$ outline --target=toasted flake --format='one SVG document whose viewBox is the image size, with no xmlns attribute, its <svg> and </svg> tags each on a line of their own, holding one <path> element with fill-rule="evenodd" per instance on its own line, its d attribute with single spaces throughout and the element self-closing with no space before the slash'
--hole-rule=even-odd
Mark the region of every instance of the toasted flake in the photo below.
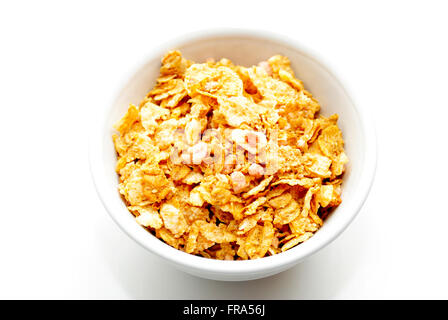
<svg viewBox="0 0 448 320">
<path fill-rule="evenodd" d="M 187 223 L 191 225 L 194 221 L 199 220 L 205 220 L 209 218 L 209 212 L 207 209 L 200 207 L 192 206 L 188 205 L 184 205 L 182 208 L 182 212 L 184 216 L 187 221 Z"/>
<path fill-rule="evenodd" d="M 203 177 L 203 176 L 200 172 L 190 171 L 182 180 L 183 183 L 191 185 L 192 184 L 197 184 L 201 182 Z"/>
<path fill-rule="evenodd" d="M 172 182 L 168 180 L 163 171 L 157 165 L 153 165 L 146 168 L 142 169 L 142 192 L 147 200 L 151 203 L 158 202 L 166 198 L 169 193 L 173 191 Z"/>
<path fill-rule="evenodd" d="M 225 204 L 221 205 L 221 210 L 231 213 L 236 221 L 238 221 L 242 219 L 243 217 L 244 206 L 240 203 L 236 202 L 232 202 Z"/>
<path fill-rule="evenodd" d="M 185 128 L 185 133 L 187 142 L 191 145 L 192 145 L 198 142 L 200 138 L 201 130 L 201 123 L 196 119 L 191 119 L 187 124 Z"/>
<path fill-rule="evenodd" d="M 200 207 L 201 206 L 204 204 L 205 200 L 202 196 L 203 192 L 204 194 L 204 189 L 202 186 L 198 186 L 191 191 L 189 197 L 189 202 L 191 205 Z"/>
<path fill-rule="evenodd" d="M 260 219 L 261 215 L 257 214 L 248 217 L 242 220 L 238 227 L 238 231 L 237 234 L 243 234 L 251 230 L 257 223 Z"/>
<path fill-rule="evenodd" d="M 215 242 L 208 239 L 200 233 L 197 240 L 197 246 L 196 251 L 197 251 L 202 255 L 206 256 L 206 257 L 210 258 L 210 256 L 203 255 L 206 253 L 202 250 L 205 250 L 211 247 L 215 244 Z"/>
<path fill-rule="evenodd" d="M 271 76 L 273 72 L 271 67 L 269 63 L 267 61 L 263 61 L 259 63 L 258 66 L 262 68 L 269 76 Z"/>
<path fill-rule="evenodd" d="M 129 131 L 131 127 L 135 122 L 139 120 L 139 114 L 138 110 L 135 106 L 131 104 L 127 111 L 127 112 L 123 118 L 114 125 L 115 129 L 122 135 Z"/>
<path fill-rule="evenodd" d="M 141 225 L 145 227 L 150 227 L 155 229 L 159 229 L 163 226 L 163 222 L 159 215 L 158 211 L 150 207 L 129 207 L 130 211 L 136 210 L 139 214 L 140 215 L 136 217 L 136 221 Z"/>
<path fill-rule="evenodd" d="M 243 195 L 244 198 L 247 198 L 257 194 L 263 191 L 269 184 L 272 180 L 273 180 L 274 176 L 269 176 L 271 177 L 268 177 L 262 181 L 261 180 L 260 184 L 253 188 L 251 190 L 244 194 Z"/>
<path fill-rule="evenodd" d="M 323 130 L 320 135 L 318 139 L 318 144 L 324 155 L 330 158 L 336 158 L 343 150 L 343 144 L 342 133 L 336 125 L 331 125 Z"/>
<path fill-rule="evenodd" d="M 214 112 L 214 117 L 213 122 L 220 124 L 225 124 L 237 128 L 243 125 L 261 124 L 261 116 L 265 111 L 265 107 L 256 104 L 250 99 L 244 96 L 236 96 L 232 97 L 222 96 L 218 96 L 218 108 Z"/>
<path fill-rule="evenodd" d="M 169 52 L 163 57 L 162 61 L 162 66 L 160 70 L 161 75 L 165 77 L 173 76 L 179 76 L 183 75 L 185 71 L 189 64 L 187 60 L 183 58 L 180 52 L 175 50 Z"/>
<path fill-rule="evenodd" d="M 294 220 L 300 213 L 300 208 L 298 203 L 294 199 L 287 204 L 287 205 L 282 208 L 275 210 L 275 213 L 274 224 L 283 224 L 281 225 L 287 224 Z"/>
<path fill-rule="evenodd" d="M 164 203 L 160 209 L 160 214 L 162 217 L 165 227 L 172 232 L 175 237 L 181 236 L 187 229 L 188 225 L 180 209 L 169 203 Z"/>
<path fill-rule="evenodd" d="M 298 244 L 303 242 L 307 240 L 311 237 L 312 237 L 313 233 L 309 232 L 306 233 L 300 236 L 297 236 L 293 238 L 284 244 L 281 249 L 282 251 L 283 252 L 290 249 Z"/>
<path fill-rule="evenodd" d="M 307 169 L 313 176 L 325 178 L 331 176 L 330 165 L 331 167 L 332 160 L 327 157 L 316 154 L 311 154 L 311 153 L 306 155 L 305 160 Z"/>
<path fill-rule="evenodd" d="M 311 217 L 306 217 L 298 216 L 297 218 L 292 221 L 291 221 L 289 225 L 292 232 L 296 235 L 301 235 L 305 233 L 306 232 L 314 232 L 318 230 L 320 226 L 313 221 Z"/>
<path fill-rule="evenodd" d="M 233 248 L 231 244 L 227 243 L 222 243 L 221 245 L 221 249 L 219 249 L 216 253 L 216 259 L 223 260 L 234 260 L 234 257 L 236 253 L 234 248 Z"/>
<path fill-rule="evenodd" d="M 141 108 L 140 113 L 142 125 L 148 131 L 149 135 L 154 133 L 158 125 L 157 120 L 165 118 L 169 115 L 169 110 L 161 107 L 151 102 L 148 102 Z"/>
<path fill-rule="evenodd" d="M 236 236 L 226 230 L 226 226 L 223 224 L 218 225 L 220 226 L 216 226 L 216 224 L 210 223 L 208 223 L 204 221 L 198 221 L 200 232 L 205 238 L 211 241 L 218 243 L 232 242 L 236 240 Z"/>
<path fill-rule="evenodd" d="M 181 165 L 173 165 L 169 173 L 170 176 L 173 181 L 178 181 L 183 179 L 189 175 L 192 171 L 188 166 L 180 164 Z"/>
<path fill-rule="evenodd" d="M 185 250 L 188 253 L 193 253 L 195 250 L 197 245 L 197 241 L 199 234 L 199 228 L 197 224 L 193 224 L 188 235 Z"/>
<path fill-rule="evenodd" d="M 346 152 L 341 152 L 333 161 L 331 169 L 333 173 L 334 176 L 338 176 L 342 174 L 344 172 L 345 168 L 345 164 L 348 163 L 348 159 L 349 160 L 345 153 Z"/>
<path fill-rule="evenodd" d="M 258 225 L 253 228 L 249 233 L 244 244 L 244 248 L 250 258 L 253 259 L 264 257 L 270 246 L 273 240 L 274 234 L 274 230 L 272 226 L 273 225 L 268 222 L 267 221 L 263 227 Z"/>
<path fill-rule="evenodd" d="M 255 213 L 259 206 L 263 205 L 267 200 L 265 197 L 260 197 L 248 205 L 245 209 L 244 214 L 247 215 L 251 215 Z"/>
<path fill-rule="evenodd" d="M 185 77 L 185 83 L 187 91 L 191 97 L 193 97 L 198 94 L 203 94 L 213 96 L 222 95 L 230 97 L 233 96 L 238 96 L 242 95 L 243 89 L 243 85 L 241 80 L 236 73 L 229 68 L 225 67 L 216 67 L 218 68 L 211 67 L 205 64 L 194 64 L 187 69 Z"/>
<path fill-rule="evenodd" d="M 181 238 L 178 238 L 173 235 L 169 230 L 165 228 L 161 228 L 161 229 L 156 230 L 156 236 L 160 238 L 168 244 L 173 247 L 177 249 L 178 249 L 180 244 L 183 242 Z"/>
<path fill-rule="evenodd" d="M 276 197 L 270 199 L 268 203 L 271 206 L 275 209 L 283 208 L 284 207 L 289 204 L 292 200 L 292 196 L 291 193 L 284 193 Z"/>
<path fill-rule="evenodd" d="M 323 207 L 327 207 L 330 203 L 333 197 L 334 187 L 333 185 L 323 185 L 320 189 L 318 193 L 316 198 L 318 203 Z"/>
<path fill-rule="evenodd" d="M 316 188 L 314 187 L 312 188 L 310 188 L 307 192 L 304 199 L 304 204 L 302 208 L 301 215 L 304 217 L 308 216 L 311 206 L 311 201 L 313 196 L 316 191 Z"/>
<path fill-rule="evenodd" d="M 294 186 L 298 185 L 306 188 L 310 188 L 320 181 L 320 179 L 314 178 L 302 178 L 300 179 L 281 179 L 272 184 L 274 185 L 285 184 L 292 186 Z"/>
</svg>

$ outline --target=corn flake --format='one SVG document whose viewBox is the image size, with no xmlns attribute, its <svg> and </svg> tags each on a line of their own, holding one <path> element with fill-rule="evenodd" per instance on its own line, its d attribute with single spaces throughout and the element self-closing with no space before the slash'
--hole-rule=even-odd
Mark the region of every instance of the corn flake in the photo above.
<svg viewBox="0 0 448 320">
<path fill-rule="evenodd" d="M 160 209 L 160 214 L 163 220 L 165 226 L 168 230 L 172 232 L 175 237 L 179 237 L 188 229 L 188 225 L 182 212 L 177 207 L 172 204 L 168 203 L 164 203 Z"/>
<path fill-rule="evenodd" d="M 159 229 L 163 226 L 163 222 L 158 212 L 158 211 L 151 207 L 129 207 L 130 212 L 131 211 L 136 210 L 139 214 L 140 215 L 136 217 L 136 221 L 141 225 L 145 227 L 150 227 L 155 229 Z"/>
</svg>

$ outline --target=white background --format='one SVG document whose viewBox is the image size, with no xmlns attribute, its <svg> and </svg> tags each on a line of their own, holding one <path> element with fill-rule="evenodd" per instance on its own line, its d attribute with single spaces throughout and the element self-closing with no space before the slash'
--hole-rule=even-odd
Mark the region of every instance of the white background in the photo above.
<svg viewBox="0 0 448 320">
<path fill-rule="evenodd" d="M 448 298 L 448 212 L 447 208 L 448 84 L 448 6 L 442 1 L 244 1 L 65 1 L 2 1 L 0 5 L 0 198 L 0 298 L 149 299 L 257 298 L 266 299 L 337 299 Z M 186 32 L 213 27 L 237 27 L 268 30 L 289 35 L 321 55 L 341 72 L 359 103 L 370 109 L 376 123 L 379 151 L 379 160 L 376 180 L 368 200 L 353 224 L 333 243 L 293 269 L 267 279 L 238 283 L 218 282 L 200 279 L 175 270 L 147 252 L 122 233 L 109 217 L 98 199 L 90 177 L 87 154 L 89 118 L 94 110 L 111 99 L 112 91 L 128 72 L 158 44 Z"/>
</svg>

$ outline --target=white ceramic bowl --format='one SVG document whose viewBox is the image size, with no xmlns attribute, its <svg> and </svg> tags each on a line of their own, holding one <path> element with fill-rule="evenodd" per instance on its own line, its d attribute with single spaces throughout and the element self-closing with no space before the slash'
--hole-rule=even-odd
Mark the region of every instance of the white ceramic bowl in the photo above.
<svg viewBox="0 0 448 320">
<path fill-rule="evenodd" d="M 145 248 L 181 270 L 200 277 L 218 280 L 237 281 L 261 278 L 281 272 L 295 265 L 327 245 L 339 235 L 349 225 L 361 208 L 367 196 L 374 178 L 376 163 L 376 143 L 374 131 L 364 110 L 357 107 L 338 77 L 318 58 L 293 40 L 280 35 L 243 30 L 230 30 L 208 31 L 184 36 L 151 51 L 147 59 L 115 94 L 115 98 L 102 109 L 94 125 L 90 142 L 90 161 L 93 178 L 99 195 L 105 207 L 113 219 L 128 235 Z M 303 80 L 306 88 L 317 98 L 322 107 L 321 114 L 328 116 L 337 112 L 340 117 L 338 123 L 343 133 L 346 152 L 350 160 L 342 186 L 342 203 L 325 221 L 321 229 L 309 240 L 281 254 L 251 261 L 221 261 L 203 258 L 185 253 L 175 249 L 164 243 L 139 226 L 127 209 L 117 190 L 118 179 L 114 169 L 116 162 L 116 155 L 111 137 L 113 132 L 112 125 L 124 115 L 129 103 L 138 104 L 155 82 L 158 75 L 161 58 L 166 51 L 179 48 L 184 56 L 195 61 L 204 61 L 209 57 L 220 58 L 225 57 L 240 65 L 251 66 L 275 54 L 281 54 L 290 58 L 292 67 L 298 78 Z"/>
</svg>

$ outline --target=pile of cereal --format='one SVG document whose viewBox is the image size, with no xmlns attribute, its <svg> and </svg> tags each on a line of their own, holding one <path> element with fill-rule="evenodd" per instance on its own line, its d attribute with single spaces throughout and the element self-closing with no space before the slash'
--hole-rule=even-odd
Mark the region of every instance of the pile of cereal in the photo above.
<svg viewBox="0 0 448 320">
<path fill-rule="evenodd" d="M 295 77 L 287 57 L 278 55 L 249 68 L 235 65 L 227 59 L 195 63 L 184 58 L 179 51 L 171 51 L 164 56 L 156 86 L 146 96 L 138 107 L 131 105 L 125 115 L 115 126 L 119 134 L 113 136 L 118 158 L 116 169 L 119 176 L 119 191 L 137 222 L 167 244 L 185 252 L 210 258 L 230 260 L 255 259 L 283 252 L 309 239 L 320 227 L 330 208 L 340 205 L 341 177 L 348 159 L 344 152 L 342 135 L 337 125 L 337 114 L 327 118 L 317 115 L 321 106 Z"/>
</svg>

